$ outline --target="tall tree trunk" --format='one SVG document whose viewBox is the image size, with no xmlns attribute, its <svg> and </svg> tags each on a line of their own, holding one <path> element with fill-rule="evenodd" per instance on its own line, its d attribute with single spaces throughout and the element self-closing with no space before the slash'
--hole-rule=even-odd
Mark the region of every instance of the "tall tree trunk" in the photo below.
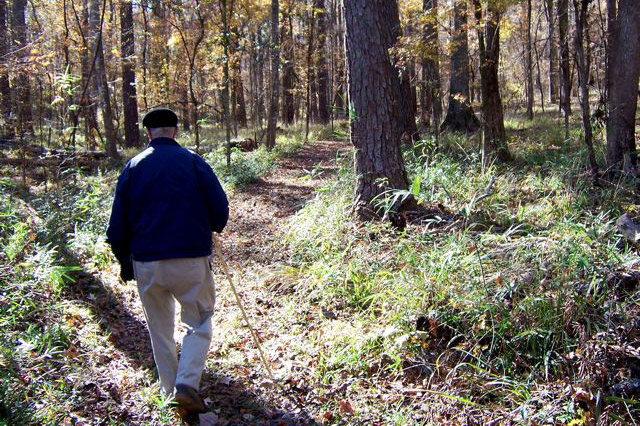
<svg viewBox="0 0 640 426">
<path fill-rule="evenodd" d="M 527 0 L 526 5 L 526 36 L 525 57 L 526 79 L 527 109 L 526 113 L 529 120 L 533 119 L 534 94 L 532 50 L 531 33 L 532 7 L 532 0 Z"/>
<path fill-rule="evenodd" d="M 113 125 L 113 115 L 106 72 L 102 39 L 102 35 L 106 1 L 96 0 L 90 0 L 89 15 L 90 24 L 92 35 L 92 49 L 95 55 L 94 79 L 100 100 L 100 104 L 102 111 L 103 124 L 105 129 L 105 151 L 110 158 L 120 158 L 117 149 L 117 137 L 115 129 Z"/>
<path fill-rule="evenodd" d="M 308 37 L 307 56 L 306 60 L 307 64 L 307 73 L 306 96 L 306 106 L 305 129 L 305 141 L 308 141 L 310 121 L 315 115 L 313 110 L 312 87 L 313 74 L 312 67 L 312 60 L 314 41 L 315 27 L 314 22 L 315 10 L 312 8 L 309 15 L 308 24 Z"/>
<path fill-rule="evenodd" d="M 7 6 L 6 0 L 0 0 L 0 96 L 2 97 L 0 105 L 0 111 L 2 115 L 3 125 L 2 137 L 9 139 L 14 136 L 13 128 L 10 122 L 11 114 L 12 110 L 10 85 L 7 61 L 6 57 L 9 51 L 10 43 L 8 33 Z"/>
<path fill-rule="evenodd" d="M 133 20 L 132 4 L 131 0 L 122 0 L 120 4 L 121 30 L 122 79 L 122 84 L 124 119 L 125 143 L 126 147 L 135 147 L 140 146 L 140 135 L 138 125 L 138 114 L 135 63 L 135 47 Z"/>
<path fill-rule="evenodd" d="M 257 94 L 256 99 L 256 120 L 258 127 L 262 128 L 264 120 L 265 106 L 264 67 L 261 65 L 265 60 L 264 48 L 265 50 L 262 34 L 262 26 L 260 26 L 257 32 L 256 43 L 257 47 L 255 60 L 256 68 L 256 90 Z"/>
<path fill-rule="evenodd" d="M 89 5 L 88 0 L 83 0 L 82 21 L 79 25 L 79 30 L 83 36 L 83 45 L 81 57 L 81 68 L 83 88 L 85 92 L 83 98 L 81 93 L 80 105 L 82 109 L 84 120 L 85 145 L 87 149 L 94 150 L 96 143 L 96 136 L 100 135 L 97 116 L 97 106 L 95 100 L 96 86 L 92 83 L 95 70 L 95 50 L 90 49 L 92 44 L 89 39 L 90 35 L 89 10 Z M 73 138 L 74 146 L 75 149 L 75 138 Z"/>
<path fill-rule="evenodd" d="M 220 2 L 223 28 L 223 53 L 224 57 L 223 66 L 223 78 L 224 84 L 222 93 L 223 113 L 223 118 L 225 131 L 226 151 L 226 163 L 227 167 L 231 167 L 231 134 L 230 111 L 229 99 L 230 95 L 230 83 L 229 60 L 229 47 L 230 43 L 229 24 L 229 14 L 227 6 L 227 0 L 221 0 Z M 193 124 L 197 130 L 198 126 L 197 122 Z M 202 27 L 204 32 L 204 20 L 202 20 Z"/>
<path fill-rule="evenodd" d="M 397 71 L 400 77 L 400 86 L 401 94 L 398 100 L 401 113 L 403 139 L 412 141 L 419 139 L 419 134 L 417 128 L 415 119 L 416 115 L 416 106 L 412 99 L 412 91 L 410 77 L 410 67 L 408 61 L 397 57 L 394 60 Z M 392 38 L 389 42 L 392 47 L 403 36 L 399 15 L 397 0 L 386 2 L 385 5 L 389 10 L 383 15 L 389 19 L 389 24 L 390 32 Z"/>
<path fill-rule="evenodd" d="M 293 123 L 295 114 L 294 97 L 295 67 L 295 54 L 294 47 L 293 20 L 291 10 L 283 9 L 282 29 L 281 34 L 283 62 L 282 89 L 282 119 L 283 123 L 289 125 Z"/>
<path fill-rule="evenodd" d="M 343 3 L 346 26 L 346 37 L 345 42 L 348 65 L 348 82 L 350 105 L 353 117 L 351 121 L 351 140 L 356 149 L 355 164 L 357 179 L 355 194 L 355 207 L 357 215 L 362 219 L 368 220 L 379 216 L 384 212 L 375 203 L 385 192 L 396 189 L 407 189 L 408 183 L 400 147 L 401 130 L 400 85 L 396 70 L 389 55 L 389 49 L 396 38 L 388 24 L 398 18 L 386 16 L 394 7 L 388 7 L 389 0 L 350 0 Z M 398 202 L 390 208 L 399 212 L 404 206 Z"/>
<path fill-rule="evenodd" d="M 343 8 L 337 5 L 342 1 L 336 0 L 336 12 L 332 23 L 335 29 L 335 33 L 334 42 L 337 48 L 335 51 L 336 53 L 333 83 L 332 103 L 335 113 L 338 118 L 343 118 L 347 116 L 347 106 L 348 102 L 346 68 L 346 59 L 344 49 L 344 43 L 345 33 Z"/>
<path fill-rule="evenodd" d="M 607 122 L 607 159 L 608 167 L 613 170 L 621 170 L 624 161 L 625 169 L 633 174 L 637 173 L 637 166 L 635 136 L 635 122 L 640 72 L 640 8 L 635 0 L 620 0 L 618 4 L 618 12 L 616 22 L 616 32 L 612 70 L 609 118 Z"/>
<path fill-rule="evenodd" d="M 143 20 L 143 31 L 142 54 L 142 93 L 144 108 L 145 111 L 149 109 L 147 92 L 148 92 L 147 82 L 148 70 L 148 64 L 149 32 L 149 26 L 147 13 L 148 5 L 147 0 L 141 0 L 141 8 Z"/>
<path fill-rule="evenodd" d="M 482 125 L 483 129 L 483 168 L 490 164 L 495 158 L 501 161 L 509 161 L 511 157 L 506 141 L 503 113 L 498 75 L 500 44 L 500 11 L 493 0 L 486 1 L 483 9 L 481 0 L 475 0 L 476 10 L 476 17 L 479 22 L 484 22 L 483 27 L 478 29 L 478 34 L 480 57 L 481 91 L 483 119 Z M 484 8 L 484 18 L 481 14 Z"/>
<path fill-rule="evenodd" d="M 16 133 L 22 137 L 27 133 L 33 134 L 32 104 L 30 83 L 27 69 L 20 69 L 19 70 L 16 77 L 14 86 L 17 117 L 17 126 Z M 12 18 L 13 44 L 20 62 L 24 64 L 23 67 L 26 68 L 26 61 L 22 59 L 27 56 L 28 49 L 27 46 L 27 28 L 26 24 L 25 11 L 27 4 L 27 0 L 14 0 Z"/>
<path fill-rule="evenodd" d="M 423 107 L 423 122 L 427 122 L 427 117 L 431 124 L 431 129 L 434 134 L 438 134 L 442 113 L 441 88 L 439 66 L 439 47 L 437 27 L 437 0 L 423 0 L 423 11 L 426 15 L 426 22 L 423 29 L 423 39 L 422 76 L 424 87 L 425 101 Z"/>
<path fill-rule="evenodd" d="M 441 126 L 441 130 L 445 130 L 470 133 L 477 131 L 480 127 L 480 123 L 478 119 L 475 115 L 469 101 L 470 96 L 469 89 L 469 65 L 467 31 L 467 5 L 466 0 L 455 0 L 454 5 L 453 30 L 454 30 L 450 46 L 453 50 L 451 56 L 451 65 L 450 86 L 449 103 L 446 117 Z"/>
<path fill-rule="evenodd" d="M 547 19 L 548 29 L 549 59 L 549 96 L 551 104 L 555 104 L 558 100 L 558 52 L 555 36 L 555 29 L 557 24 L 554 19 L 554 0 L 544 0 L 545 10 Z"/>
<path fill-rule="evenodd" d="M 541 102 L 541 107 L 543 114 L 545 111 L 545 102 L 544 87 L 542 81 L 542 76 L 540 63 L 540 59 L 541 55 L 538 46 L 538 40 L 537 35 L 539 31 L 542 18 L 541 19 L 542 13 L 541 9 L 542 7 L 542 3 L 538 12 L 536 23 L 536 27 L 534 31 L 535 37 L 533 41 L 533 46 L 535 57 L 536 80 L 536 84 L 540 95 Z"/>
<path fill-rule="evenodd" d="M 326 56 L 326 41 L 328 33 L 327 28 L 327 9 L 325 4 L 326 0 L 315 0 L 314 4 L 317 26 L 317 30 L 316 69 L 318 85 L 318 122 L 322 124 L 327 124 L 330 118 L 329 93 L 329 77 Z"/>
<path fill-rule="evenodd" d="M 236 109 L 235 120 L 239 128 L 247 128 L 247 120 L 246 105 L 244 93 L 244 87 L 241 70 L 241 60 L 238 60 L 234 74 L 234 89 L 237 106 Z"/>
<path fill-rule="evenodd" d="M 597 179 L 598 165 L 595 156 L 593 145 L 593 138 L 591 124 L 591 117 L 589 99 L 589 89 L 588 85 L 589 77 L 590 62 L 585 54 L 584 43 L 584 34 L 589 31 L 588 22 L 588 8 L 590 0 L 573 0 L 576 29 L 575 45 L 579 85 L 580 90 L 579 97 L 581 107 L 584 137 L 584 141 L 587 148 L 589 162 L 593 179 Z"/>
<path fill-rule="evenodd" d="M 561 71 L 560 80 L 560 108 L 564 116 L 565 130 L 565 137 L 568 138 L 568 124 L 571 111 L 570 99 L 571 97 L 571 75 L 569 51 L 568 36 L 568 0 L 558 0 L 558 9 L 557 13 L 559 26 L 558 24 L 560 52 L 560 67 Z"/>
<path fill-rule="evenodd" d="M 276 130 L 278 114 L 279 82 L 280 44 L 278 38 L 279 16 L 279 0 L 271 0 L 271 46 L 271 96 L 269 108 L 266 145 L 269 150 L 275 147 L 276 139 Z"/>
</svg>

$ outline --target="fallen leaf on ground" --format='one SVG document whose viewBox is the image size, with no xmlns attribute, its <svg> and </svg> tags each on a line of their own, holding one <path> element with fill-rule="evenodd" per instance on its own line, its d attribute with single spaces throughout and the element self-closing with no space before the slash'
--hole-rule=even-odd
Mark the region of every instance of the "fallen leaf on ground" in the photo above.
<svg viewBox="0 0 640 426">
<path fill-rule="evenodd" d="M 341 414 L 351 414 L 351 415 L 355 414 L 355 411 L 351 405 L 349 401 L 340 401 L 340 406 L 339 410 Z"/>
</svg>

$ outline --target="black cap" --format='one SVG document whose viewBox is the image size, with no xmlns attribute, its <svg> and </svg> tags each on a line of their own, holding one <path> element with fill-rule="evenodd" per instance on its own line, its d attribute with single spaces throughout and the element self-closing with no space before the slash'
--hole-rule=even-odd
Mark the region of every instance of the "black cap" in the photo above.
<svg viewBox="0 0 640 426">
<path fill-rule="evenodd" d="M 143 126 L 149 128 L 172 127 L 176 127 L 178 122 L 178 118 L 174 111 L 170 109 L 166 108 L 156 108 L 146 113 L 142 121 Z"/>
</svg>

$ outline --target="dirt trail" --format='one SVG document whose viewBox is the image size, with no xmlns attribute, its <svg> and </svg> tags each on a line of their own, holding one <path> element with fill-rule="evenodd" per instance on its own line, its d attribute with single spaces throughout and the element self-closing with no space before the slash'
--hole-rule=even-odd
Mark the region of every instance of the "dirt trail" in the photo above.
<svg viewBox="0 0 640 426">
<path fill-rule="evenodd" d="M 219 266 L 215 266 L 218 295 L 214 320 L 214 335 L 208 364 L 202 382 L 202 393 L 218 417 L 218 425 L 238 425 L 252 424 L 265 425 L 314 424 L 313 418 L 299 410 L 290 400 L 294 398 L 312 411 L 314 402 L 309 399 L 314 379 L 308 366 L 310 360 L 304 350 L 304 340 L 300 335 L 291 303 L 281 287 L 272 285 L 274 278 L 288 259 L 287 253 L 278 242 L 279 235 L 288 218 L 295 214 L 335 172 L 336 153 L 350 149 L 345 142 L 321 141 L 305 147 L 294 156 L 279 160 L 277 167 L 256 183 L 237 191 L 232 197 L 230 221 L 222 236 L 224 255 L 230 266 L 245 306 L 260 335 L 276 376 L 282 379 L 290 397 L 285 396 L 267 380 L 248 330 L 243 324 L 232 294 Z"/>
</svg>

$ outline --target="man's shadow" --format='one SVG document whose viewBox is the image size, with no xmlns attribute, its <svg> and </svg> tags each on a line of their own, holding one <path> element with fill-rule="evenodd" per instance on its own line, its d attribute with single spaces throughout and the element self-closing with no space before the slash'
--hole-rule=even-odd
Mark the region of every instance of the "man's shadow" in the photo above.
<svg viewBox="0 0 640 426">
<path fill-rule="evenodd" d="M 136 369 L 148 369 L 155 377 L 155 368 L 146 321 L 131 311 L 110 286 L 86 270 L 83 269 L 74 274 L 75 281 L 67 287 L 65 296 L 82 302 L 95 316 L 102 332 L 109 335 L 109 340 L 113 347 L 121 352 Z M 206 369 L 203 375 L 200 394 L 209 402 L 209 410 L 215 412 L 221 420 L 220 424 L 233 425 L 282 425 L 317 424 L 308 415 L 296 413 L 300 410 L 275 407 L 255 392 L 249 389 L 240 381 L 230 377 L 216 376 Z M 100 400 L 107 398 L 113 399 L 117 404 L 121 402 L 120 392 L 116 389 L 84 385 L 82 389 L 85 401 Z M 82 261 L 66 250 L 65 255 L 70 265 L 81 265 Z M 198 416 L 191 416 L 187 423 L 198 424 Z M 89 405 L 86 409 L 91 410 Z"/>
</svg>

